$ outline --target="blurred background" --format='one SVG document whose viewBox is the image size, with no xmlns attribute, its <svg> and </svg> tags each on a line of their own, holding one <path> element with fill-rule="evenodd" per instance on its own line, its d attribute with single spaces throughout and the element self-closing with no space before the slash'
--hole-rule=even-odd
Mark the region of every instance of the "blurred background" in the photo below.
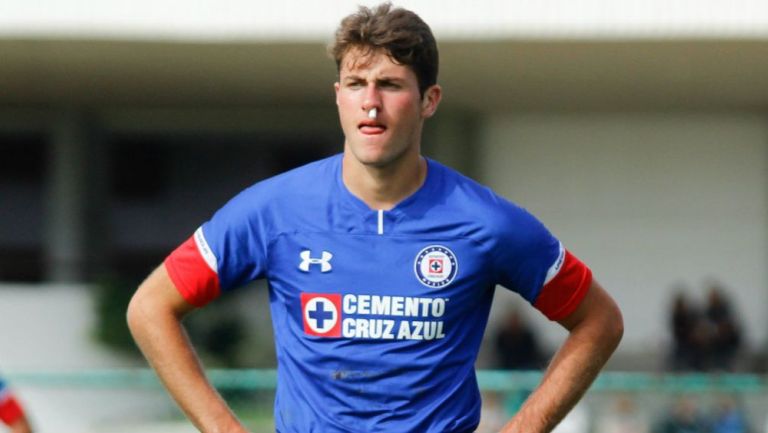
<svg viewBox="0 0 768 433">
<path fill-rule="evenodd" d="M 758 1 L 490 1 L 416 0 L 394 2 L 418 13 L 432 28 L 439 42 L 444 100 L 437 115 L 426 124 L 423 153 L 467 174 L 535 213 L 585 263 L 623 308 L 627 333 L 601 380 L 560 428 L 562 432 L 766 431 L 768 332 L 768 5 Z M 133 0 L 129 3 L 47 0 L 0 3 L 0 368 L 41 432 L 193 432 L 155 381 L 129 338 L 124 319 L 125 304 L 141 280 L 230 197 L 254 182 L 343 149 L 332 89 L 337 70 L 325 50 L 340 19 L 367 1 Z M 270 431 L 275 365 L 266 287 L 257 283 L 194 314 L 187 322 L 192 337 L 228 400 L 256 431 Z M 534 370 L 543 366 L 566 334 L 511 293 L 499 288 L 478 365 L 485 398 L 482 431 L 492 431 L 512 413 L 538 377 Z"/>
</svg>

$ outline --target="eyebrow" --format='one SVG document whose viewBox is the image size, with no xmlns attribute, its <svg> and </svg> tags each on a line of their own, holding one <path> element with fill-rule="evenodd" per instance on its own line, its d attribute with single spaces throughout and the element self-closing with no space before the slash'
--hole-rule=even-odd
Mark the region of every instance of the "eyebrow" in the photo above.
<svg viewBox="0 0 768 433">
<path fill-rule="evenodd" d="M 377 82 L 404 82 L 405 80 L 404 78 L 398 77 L 388 76 L 384 76 L 376 79 Z"/>
<path fill-rule="evenodd" d="M 405 81 L 405 79 L 401 77 L 389 76 L 381 76 L 383 77 L 378 77 L 374 79 L 377 82 L 394 82 L 401 83 Z M 344 77 L 343 81 L 370 81 L 367 79 L 359 75 L 351 74 Z"/>
</svg>

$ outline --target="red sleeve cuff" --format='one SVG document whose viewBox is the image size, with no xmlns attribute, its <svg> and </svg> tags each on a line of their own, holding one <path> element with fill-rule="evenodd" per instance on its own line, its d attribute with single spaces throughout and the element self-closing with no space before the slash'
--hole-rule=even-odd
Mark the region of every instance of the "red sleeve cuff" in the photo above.
<svg viewBox="0 0 768 433">
<path fill-rule="evenodd" d="M 167 271 L 176 288 L 185 300 L 196 307 L 202 307 L 220 295 L 220 288 L 218 276 L 205 261 L 196 244 L 194 237 L 190 237 L 167 257 L 164 262 Z"/>
<path fill-rule="evenodd" d="M 557 321 L 563 319 L 575 311 L 587 293 L 592 281 L 592 274 L 590 269 L 575 256 L 566 250 L 564 262 L 558 274 L 543 287 L 534 304 L 535 308 L 539 309 L 546 317 L 553 321 Z"/>
<path fill-rule="evenodd" d="M 10 425 L 14 423 L 18 420 L 23 417 L 24 414 L 22 408 L 13 396 L 9 396 L 0 406 L 0 418 L 5 424 Z"/>
</svg>

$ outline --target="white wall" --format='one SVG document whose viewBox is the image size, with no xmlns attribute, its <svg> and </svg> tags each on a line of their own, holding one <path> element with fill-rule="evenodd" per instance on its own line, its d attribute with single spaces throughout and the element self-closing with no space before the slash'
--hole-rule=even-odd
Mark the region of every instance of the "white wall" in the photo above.
<svg viewBox="0 0 768 433">
<path fill-rule="evenodd" d="M 0 367 L 5 374 L 10 374 L 9 383 L 25 406 L 36 431 L 42 433 L 79 433 L 102 432 L 143 421 L 159 414 L 166 415 L 175 409 L 167 394 L 158 389 L 113 387 L 106 383 L 84 386 L 58 385 L 54 382 L 43 385 L 17 383 L 12 380 L 13 373 L 26 372 L 90 372 L 105 369 L 147 366 L 144 362 L 120 357 L 97 343 L 93 338 L 95 315 L 94 298 L 87 287 L 72 285 L 22 285 L 0 284 Z"/>
<path fill-rule="evenodd" d="M 765 342 L 768 325 L 765 313 L 768 302 L 768 172 L 768 120 L 762 115 L 733 113 L 717 114 L 660 113 L 528 114 L 501 113 L 488 118 L 478 150 L 481 180 L 495 188 L 498 192 L 532 211 L 573 251 L 591 266 L 597 278 L 616 298 L 624 311 L 626 331 L 621 351 L 640 352 L 661 348 L 666 341 L 671 286 L 676 283 L 688 284 L 692 295 L 702 297 L 707 278 L 717 278 L 728 288 L 748 332 L 747 337 L 754 346 Z M 548 326 L 547 335 L 551 340 L 561 335 Z"/>
</svg>

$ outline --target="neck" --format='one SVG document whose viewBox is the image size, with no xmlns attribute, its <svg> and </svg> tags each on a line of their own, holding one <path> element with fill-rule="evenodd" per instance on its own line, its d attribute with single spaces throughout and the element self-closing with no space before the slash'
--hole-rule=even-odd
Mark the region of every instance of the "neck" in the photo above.
<svg viewBox="0 0 768 433">
<path fill-rule="evenodd" d="M 345 185 L 350 192 L 361 200 L 372 209 L 381 210 L 389 210 L 393 208 L 400 202 L 418 190 L 426 180 L 427 168 L 426 161 L 417 153 L 410 157 L 406 155 L 399 160 L 383 166 L 377 166 L 362 164 L 349 152 L 345 152 L 342 165 L 342 178 Z"/>
</svg>

